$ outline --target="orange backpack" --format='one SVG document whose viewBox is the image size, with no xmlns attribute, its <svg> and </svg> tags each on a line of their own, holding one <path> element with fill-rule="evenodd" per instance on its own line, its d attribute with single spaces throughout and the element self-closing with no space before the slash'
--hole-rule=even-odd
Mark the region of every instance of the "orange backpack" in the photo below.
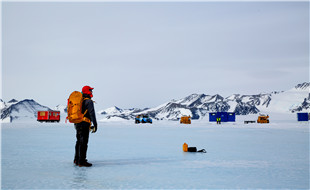
<svg viewBox="0 0 310 190">
<path fill-rule="evenodd" d="M 90 120 L 83 116 L 86 114 L 87 110 L 83 113 L 82 112 L 82 104 L 85 99 L 89 99 L 87 98 L 83 98 L 83 94 L 82 93 L 78 91 L 75 91 L 71 93 L 68 100 L 67 111 L 68 114 L 67 119 L 72 123 L 79 123 L 83 121 L 90 123 Z"/>
</svg>

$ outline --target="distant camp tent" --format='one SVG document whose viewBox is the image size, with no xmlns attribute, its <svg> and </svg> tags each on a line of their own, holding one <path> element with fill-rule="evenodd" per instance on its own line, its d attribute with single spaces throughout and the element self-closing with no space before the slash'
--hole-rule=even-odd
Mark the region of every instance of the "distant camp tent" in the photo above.
<svg viewBox="0 0 310 190">
<path fill-rule="evenodd" d="M 298 121 L 309 121 L 309 113 L 297 113 L 297 117 Z"/>
<path fill-rule="evenodd" d="M 210 113 L 209 114 L 209 121 L 212 122 L 216 122 L 216 118 L 221 118 L 221 122 L 235 122 L 235 113 L 233 112 L 212 112 Z"/>
<path fill-rule="evenodd" d="M 228 119 L 227 117 L 228 120 L 226 121 L 231 122 L 235 122 L 235 113 L 233 112 L 228 112 Z"/>
</svg>

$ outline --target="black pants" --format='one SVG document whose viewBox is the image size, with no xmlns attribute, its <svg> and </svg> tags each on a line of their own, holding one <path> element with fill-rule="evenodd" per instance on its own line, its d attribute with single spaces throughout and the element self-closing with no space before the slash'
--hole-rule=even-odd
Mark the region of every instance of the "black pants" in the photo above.
<svg viewBox="0 0 310 190">
<path fill-rule="evenodd" d="M 89 128 L 90 124 L 86 122 L 80 122 L 82 123 L 75 124 L 76 134 L 76 139 L 77 139 L 75 147 L 75 159 L 78 163 L 82 163 L 86 161 L 87 152 L 89 135 Z"/>
</svg>

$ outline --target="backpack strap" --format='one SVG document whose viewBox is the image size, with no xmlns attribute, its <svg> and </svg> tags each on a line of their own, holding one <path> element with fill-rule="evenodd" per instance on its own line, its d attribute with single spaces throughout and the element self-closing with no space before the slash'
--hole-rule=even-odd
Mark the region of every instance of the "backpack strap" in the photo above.
<svg viewBox="0 0 310 190">
<path fill-rule="evenodd" d="M 87 123 L 91 124 L 91 120 L 89 118 L 85 117 L 85 113 L 86 114 L 88 110 L 86 109 L 84 113 L 83 114 L 84 118 L 83 116 L 83 121 L 87 122 Z M 85 100 L 90 98 L 83 98 L 83 103 L 84 101 Z"/>
<path fill-rule="evenodd" d="M 86 117 L 83 117 L 83 121 L 87 122 L 87 123 L 91 124 L 91 120 Z"/>
</svg>

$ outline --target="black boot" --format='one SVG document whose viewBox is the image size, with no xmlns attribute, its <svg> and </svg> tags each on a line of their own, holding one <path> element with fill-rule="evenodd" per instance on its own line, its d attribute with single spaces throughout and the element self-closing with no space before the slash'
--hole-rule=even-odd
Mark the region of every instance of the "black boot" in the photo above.
<svg viewBox="0 0 310 190">
<path fill-rule="evenodd" d="M 77 158 L 76 160 L 75 158 L 73 163 L 76 165 L 78 165 L 78 163 Z"/>
<path fill-rule="evenodd" d="M 78 166 L 81 167 L 90 167 L 93 165 L 91 163 L 87 162 L 87 160 L 84 161 L 79 163 Z"/>
</svg>

